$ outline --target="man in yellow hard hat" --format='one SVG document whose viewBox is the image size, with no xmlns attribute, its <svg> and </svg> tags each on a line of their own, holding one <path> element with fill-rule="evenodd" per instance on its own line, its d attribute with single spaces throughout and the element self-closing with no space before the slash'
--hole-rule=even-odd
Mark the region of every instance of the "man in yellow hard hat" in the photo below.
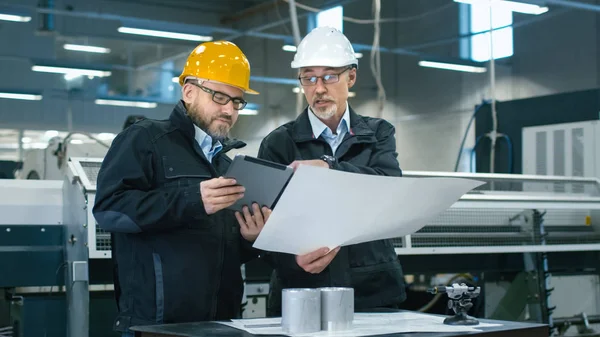
<svg viewBox="0 0 600 337">
<path fill-rule="evenodd" d="M 180 77 L 182 97 L 167 120 L 143 119 L 123 130 L 114 140 L 104 160 L 97 179 L 97 192 L 93 213 L 100 228 L 112 233 L 117 273 L 115 288 L 119 313 L 113 327 L 125 336 L 132 335 L 129 326 L 239 318 L 243 292 L 240 264 L 256 256 L 251 245 L 270 214 L 270 210 L 254 208 L 254 218 L 245 210 L 238 223 L 234 212 L 226 209 L 244 195 L 244 188 L 231 179 L 222 178 L 231 161 L 225 154 L 229 150 L 246 146 L 243 142 L 228 138 L 229 129 L 236 123 L 239 111 L 245 107 L 244 93 L 259 94 L 249 88 L 250 66 L 246 57 L 237 46 L 230 42 L 219 41 L 201 44 L 190 54 Z"/>
</svg>

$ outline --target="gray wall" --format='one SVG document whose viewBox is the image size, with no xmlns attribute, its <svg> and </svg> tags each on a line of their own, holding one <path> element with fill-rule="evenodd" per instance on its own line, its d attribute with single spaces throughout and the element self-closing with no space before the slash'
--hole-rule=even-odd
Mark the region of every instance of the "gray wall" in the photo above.
<svg viewBox="0 0 600 337">
<path fill-rule="evenodd" d="M 388 100 L 382 115 L 396 126 L 399 158 L 403 170 L 453 171 L 460 141 L 475 106 L 484 98 L 490 98 L 489 73 L 471 74 L 418 67 L 416 57 L 382 53 L 383 82 Z M 515 28 L 514 46 L 515 54 L 511 59 L 496 61 L 496 98 L 501 101 L 600 87 L 600 14 L 592 12 L 554 7 L 537 22 Z M 50 125 L 65 123 L 67 101 L 64 83 L 53 84 L 54 75 L 30 73 L 27 62 L 17 60 L 1 60 L 0 69 L 3 78 L 11 78 L 11 83 L 1 80 L 0 88 L 46 85 L 55 88 L 54 98 L 40 102 L 0 101 L 0 128 L 24 127 L 48 129 Z M 234 136 L 249 141 L 244 153 L 255 154 L 261 138 L 278 125 L 295 118 L 296 97 L 290 85 L 258 83 L 253 81 L 252 86 L 262 94 L 248 99 L 263 106 L 259 116 L 241 116 L 233 131 Z M 458 5 L 455 4 L 419 20 L 382 24 L 381 46 L 404 47 L 458 35 Z M 234 40 L 251 60 L 253 75 L 294 78 L 296 74 L 288 67 L 294 54 L 281 50 L 281 41 L 249 37 Z M 87 131 L 118 131 L 126 114 L 141 113 L 153 117 L 167 116 L 172 105 L 161 105 L 154 110 L 101 107 L 90 103 L 72 103 L 74 127 Z M 358 74 L 357 97 L 349 99 L 351 104 L 360 114 L 376 116 L 376 86 L 369 67 L 369 52 L 364 52 Z M 447 5 L 447 0 L 407 1 L 383 1 L 382 17 L 408 17 Z M 118 8 L 111 2 L 102 9 L 127 15 L 146 15 L 150 18 L 187 20 L 191 22 L 215 23 L 219 17 L 197 18 L 189 13 L 183 16 L 156 8 L 148 8 L 146 13 L 139 13 L 137 8 Z M 244 30 L 289 16 L 287 6 L 281 6 L 279 16 L 272 10 L 234 23 L 234 28 Z M 373 36 L 372 25 L 359 25 L 346 22 L 343 27 L 353 43 L 371 44 Z M 371 1 L 354 1 L 345 6 L 343 15 L 359 18 L 371 18 Z M 23 41 L 32 41 L 22 26 L 3 25 L 0 31 L 0 40 L 18 44 L 13 37 L 17 34 L 23 34 Z M 458 56 L 458 40 L 419 51 L 446 56 Z M 166 56 L 194 47 L 184 44 L 151 49 Z M 34 54 L 30 47 L 19 45 L 0 54 Z M 52 50 L 53 43 L 42 37 L 37 37 L 37 50 Z M 290 35 L 291 28 L 288 24 L 268 32 Z M 138 79 L 156 76 L 143 72 L 135 76 L 134 83 L 144 83 Z M 515 13 L 514 21 L 518 23 L 533 17 Z M 305 19 L 300 19 L 301 33 L 306 34 Z M 468 156 L 464 156 L 462 169 L 467 169 Z M 176 69 L 182 65 L 180 59 L 175 62 Z M 472 146 L 472 136 L 466 146 Z"/>
</svg>

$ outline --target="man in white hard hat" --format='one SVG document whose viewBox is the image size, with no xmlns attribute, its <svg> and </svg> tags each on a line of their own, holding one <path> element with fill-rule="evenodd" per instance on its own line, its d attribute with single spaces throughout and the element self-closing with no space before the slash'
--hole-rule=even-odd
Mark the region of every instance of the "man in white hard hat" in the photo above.
<svg viewBox="0 0 600 337">
<path fill-rule="evenodd" d="M 322 27 L 311 31 L 300 43 L 291 66 L 298 70 L 300 84 L 309 105 L 297 119 L 281 126 L 272 132 L 262 141 L 259 151 L 259 157 L 296 168 L 300 165 L 310 165 L 350 172 L 375 175 L 396 176 L 403 175 L 396 157 L 395 127 L 385 120 L 358 115 L 347 103 L 349 89 L 356 84 L 358 62 L 351 44 L 342 33 L 334 28 Z M 406 297 L 402 270 L 391 240 L 378 240 L 334 249 L 323 248 L 303 256 L 274 253 L 265 254 L 265 259 L 275 268 L 272 277 L 268 312 L 270 316 L 280 315 L 281 293 L 282 288 L 325 287 L 331 286 L 355 288 L 355 307 L 357 311 L 371 311 L 386 308 L 397 309 Z"/>
</svg>

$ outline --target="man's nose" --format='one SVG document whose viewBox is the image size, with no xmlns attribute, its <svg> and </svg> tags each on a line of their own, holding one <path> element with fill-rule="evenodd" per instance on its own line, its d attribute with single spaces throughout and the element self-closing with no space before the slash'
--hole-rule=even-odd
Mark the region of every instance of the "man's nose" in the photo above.
<svg viewBox="0 0 600 337">
<path fill-rule="evenodd" d="M 319 78 L 318 78 L 316 83 L 315 86 L 316 86 L 315 91 L 320 94 L 327 92 L 327 89 L 323 81 L 323 79 Z"/>
<path fill-rule="evenodd" d="M 233 114 L 234 110 L 233 101 L 229 101 L 228 103 L 222 106 L 221 111 L 222 112 L 228 114 L 226 115 L 230 115 Z"/>
</svg>

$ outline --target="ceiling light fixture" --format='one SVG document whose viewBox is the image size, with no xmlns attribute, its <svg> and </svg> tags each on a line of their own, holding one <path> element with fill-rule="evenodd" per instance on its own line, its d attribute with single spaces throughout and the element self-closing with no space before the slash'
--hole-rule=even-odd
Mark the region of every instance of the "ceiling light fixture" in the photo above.
<svg viewBox="0 0 600 337">
<path fill-rule="evenodd" d="M 12 93 L 4 92 L 0 92 L 0 98 L 8 99 L 27 100 L 40 100 L 44 97 L 41 95 L 32 94 Z"/>
<path fill-rule="evenodd" d="M 156 108 L 158 103 L 154 102 L 134 101 L 119 100 L 105 99 L 96 99 L 94 104 L 101 105 L 105 105 L 116 106 L 127 107 L 146 108 L 150 109 L 151 108 Z"/>
<path fill-rule="evenodd" d="M 292 45 L 283 45 L 282 48 L 282 50 L 290 52 L 295 52 L 297 51 L 297 47 Z"/>
<path fill-rule="evenodd" d="M 533 4 L 514 1 L 494 0 L 454 0 L 455 2 L 468 4 L 473 5 L 488 5 L 492 4 L 492 6 L 509 10 L 513 12 L 520 12 L 518 13 L 537 15 L 542 14 L 548 11 L 548 7 Z"/>
<path fill-rule="evenodd" d="M 426 61 L 419 61 L 419 66 L 425 67 L 441 69 L 458 71 L 476 73 L 483 73 L 487 71 L 487 68 L 483 67 L 474 66 L 457 64 L 440 62 Z"/>
<path fill-rule="evenodd" d="M 256 115 L 258 114 L 258 110 L 254 109 L 242 109 L 244 110 L 240 110 L 238 114 L 241 115 Z"/>
<path fill-rule="evenodd" d="M 39 72 L 56 73 L 68 75 L 71 79 L 81 75 L 97 77 L 104 77 L 111 76 L 111 72 L 109 71 L 98 70 L 77 68 L 57 67 L 52 66 L 48 66 L 34 65 L 32 68 L 33 71 Z"/>
<path fill-rule="evenodd" d="M 197 41 L 201 41 L 205 42 L 214 40 L 211 36 L 207 36 L 191 34 L 180 33 L 163 31 L 143 29 L 134 28 L 130 27 L 119 27 L 118 30 L 121 33 L 154 37 L 176 39 L 180 40 Z"/>
<path fill-rule="evenodd" d="M 15 15 L 0 13 L 0 20 L 4 21 L 19 22 L 27 22 L 31 21 L 32 18 L 29 16 L 25 16 Z"/>
<path fill-rule="evenodd" d="M 76 51 L 84 52 L 97 53 L 101 53 L 105 54 L 110 53 L 111 49 L 102 47 L 85 45 L 68 44 L 64 44 L 64 46 L 63 46 L 65 50 Z"/>
</svg>

